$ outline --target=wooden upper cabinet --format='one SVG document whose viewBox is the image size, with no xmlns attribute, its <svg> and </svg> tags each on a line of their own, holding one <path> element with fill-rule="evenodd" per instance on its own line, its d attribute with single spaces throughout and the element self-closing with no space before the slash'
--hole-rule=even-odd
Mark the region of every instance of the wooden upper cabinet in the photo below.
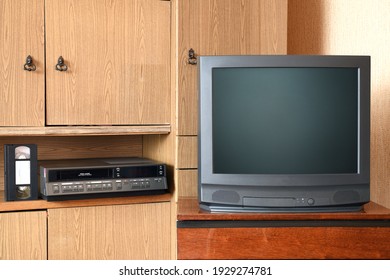
<svg viewBox="0 0 390 280">
<path fill-rule="evenodd" d="M 198 123 L 197 67 L 188 63 L 188 53 L 191 48 L 195 51 L 195 56 L 206 55 L 228 55 L 251 54 L 287 54 L 287 0 L 185 0 L 177 1 L 178 9 L 178 55 L 179 59 L 178 88 L 178 135 L 198 135 Z"/>
<path fill-rule="evenodd" d="M 46 0 L 46 59 L 47 91 L 46 96 L 47 114 L 46 121 L 48 125 L 111 125 L 164 124 L 169 123 L 170 111 L 170 2 L 157 0 L 113 0 L 109 1 L 87 0 Z M 57 71 L 60 56 L 67 67 L 67 71 Z M 58 70 L 65 70 L 65 66 L 60 65 Z"/>
<path fill-rule="evenodd" d="M 0 126 L 43 126 L 45 122 L 44 109 L 45 82 L 44 69 L 45 62 L 44 57 L 44 0 L 1 0 L 0 3 Z M 28 71 L 23 69 L 28 56 L 31 56 L 32 62 L 35 66 L 35 71 Z M 33 70 L 33 66 L 29 67 L 26 64 L 26 69 Z"/>
</svg>

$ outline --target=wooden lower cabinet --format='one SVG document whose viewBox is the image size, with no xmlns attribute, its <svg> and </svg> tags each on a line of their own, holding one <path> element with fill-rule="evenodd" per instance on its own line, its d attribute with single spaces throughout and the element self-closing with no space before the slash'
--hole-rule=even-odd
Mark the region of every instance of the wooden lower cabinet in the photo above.
<svg viewBox="0 0 390 280">
<path fill-rule="evenodd" d="M 22 212 L 0 213 L 0 259 L 17 260 L 42 260 L 47 259 L 47 245 L 46 238 L 47 234 L 46 211 L 26 211 Z"/>
<path fill-rule="evenodd" d="M 390 259 L 390 209 L 381 206 L 372 202 L 366 204 L 361 211 L 355 212 L 324 213 L 210 213 L 199 209 L 197 198 L 179 198 L 177 218 L 177 243 L 178 249 L 177 258 L 181 260 L 190 259 L 341 259 Z"/>
<path fill-rule="evenodd" d="M 390 259 L 390 227 L 361 227 L 357 226 L 347 227 L 325 227 L 321 226 L 311 227 L 292 226 L 279 227 L 263 227 L 263 226 L 228 228 L 178 228 L 178 259 L 185 259 Z"/>
<path fill-rule="evenodd" d="M 108 206 L 80 207 L 73 208 L 48 209 L 48 258 L 52 260 L 61 259 L 98 259 L 102 260 L 109 259 L 171 259 L 171 219 L 169 201 L 168 202 L 154 203 Z"/>
</svg>

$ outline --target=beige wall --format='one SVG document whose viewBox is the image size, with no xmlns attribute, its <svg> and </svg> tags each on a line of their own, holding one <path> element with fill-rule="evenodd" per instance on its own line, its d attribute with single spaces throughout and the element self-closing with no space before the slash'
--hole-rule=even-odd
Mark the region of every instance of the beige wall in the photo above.
<svg viewBox="0 0 390 280">
<path fill-rule="evenodd" d="M 390 0 L 288 0 L 288 54 L 358 54 L 371 56 L 371 94 L 371 114 L 372 118 L 371 125 L 371 200 L 390 208 Z"/>
</svg>

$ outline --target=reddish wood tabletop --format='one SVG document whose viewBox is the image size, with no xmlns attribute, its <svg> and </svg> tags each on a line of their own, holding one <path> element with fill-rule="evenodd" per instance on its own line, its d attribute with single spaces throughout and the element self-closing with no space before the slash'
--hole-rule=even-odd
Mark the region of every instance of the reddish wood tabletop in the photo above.
<svg viewBox="0 0 390 280">
<path fill-rule="evenodd" d="M 178 259 L 185 259 L 390 259 L 390 210 L 375 203 L 371 202 L 365 205 L 363 210 L 358 212 L 332 213 L 209 213 L 199 209 L 197 198 L 180 198 L 178 204 L 177 224 L 178 228 Z"/>
</svg>

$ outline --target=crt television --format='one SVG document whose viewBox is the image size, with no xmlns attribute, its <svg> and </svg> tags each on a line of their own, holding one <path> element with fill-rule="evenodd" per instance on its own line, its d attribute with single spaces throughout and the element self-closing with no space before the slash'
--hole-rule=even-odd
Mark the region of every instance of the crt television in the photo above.
<svg viewBox="0 0 390 280">
<path fill-rule="evenodd" d="M 251 56 L 204 56 L 199 58 L 199 134 L 198 138 L 199 152 L 199 203 L 201 208 L 213 212 L 322 212 L 359 211 L 370 197 L 370 56 L 333 56 L 255 55 Z"/>
</svg>

